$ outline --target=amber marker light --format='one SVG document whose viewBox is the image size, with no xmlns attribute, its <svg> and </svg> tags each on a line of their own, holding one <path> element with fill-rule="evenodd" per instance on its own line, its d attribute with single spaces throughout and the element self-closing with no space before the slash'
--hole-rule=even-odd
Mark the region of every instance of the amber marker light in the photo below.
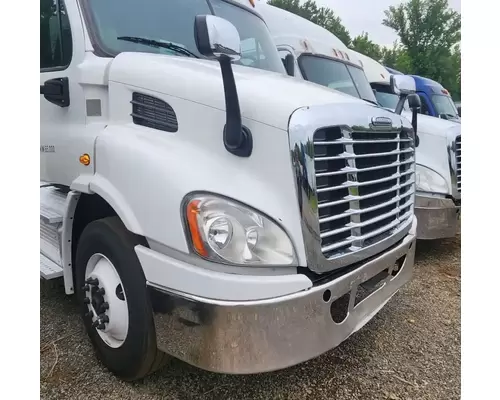
<svg viewBox="0 0 500 400">
<path fill-rule="evenodd" d="M 90 163 L 91 162 L 90 157 L 88 154 L 82 154 L 79 159 L 80 163 L 86 166 L 88 166 Z"/>
<path fill-rule="evenodd" d="M 186 215 L 191 236 L 193 246 L 195 251 L 200 255 L 204 257 L 208 256 L 208 253 L 205 247 L 199 230 L 198 223 L 199 205 L 201 201 L 199 200 L 192 200 L 187 206 Z"/>
</svg>

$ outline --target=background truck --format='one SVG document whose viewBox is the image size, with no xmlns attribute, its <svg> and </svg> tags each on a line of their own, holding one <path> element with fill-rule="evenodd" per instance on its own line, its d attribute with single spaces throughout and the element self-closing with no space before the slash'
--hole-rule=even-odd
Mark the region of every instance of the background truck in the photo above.
<svg viewBox="0 0 500 400">
<path fill-rule="evenodd" d="M 452 98 L 448 90 L 444 88 L 441 84 L 431 79 L 416 75 L 409 75 L 415 79 L 417 93 L 420 97 L 422 105 L 420 112 L 423 114 L 448 120 L 460 123 L 461 121 L 461 113 Z M 396 70 L 386 67 L 387 70 L 392 74 L 403 74 Z"/>
<path fill-rule="evenodd" d="M 163 365 L 168 354 L 210 371 L 239 374 L 271 371 L 300 363 L 335 347 L 367 323 L 412 276 L 417 222 L 414 216 L 414 133 L 407 119 L 354 98 L 287 76 L 265 23 L 248 2 L 224 0 L 133 1 L 113 0 L 41 0 L 40 141 L 40 274 L 45 279 L 63 278 L 66 294 L 75 294 L 84 325 L 103 365 L 124 380 L 140 379 Z"/>
<path fill-rule="evenodd" d="M 301 80 L 306 80 L 333 89 L 394 111 L 401 97 L 394 93 L 390 83 L 390 74 L 383 66 L 368 58 L 347 48 L 335 35 L 323 28 L 299 16 L 268 4 L 259 3 L 257 9 L 266 21 L 284 64 L 289 74 Z M 419 114 L 417 120 L 417 128 L 418 132 L 416 213 L 419 222 L 416 236 L 420 239 L 436 239 L 452 237 L 456 234 L 460 207 L 460 168 L 461 164 L 460 141 L 460 125 Z M 412 114 L 406 102 L 401 114 L 412 121 Z"/>
<path fill-rule="evenodd" d="M 417 184 L 416 207 L 415 212 L 419 221 L 418 238 L 427 239 L 436 239 L 456 236 L 461 207 L 461 128 L 460 124 L 419 114 L 418 119 L 418 136 L 416 180 Z M 395 110 L 399 98 L 390 91 L 390 73 L 383 65 L 368 57 L 353 51 L 359 57 L 371 86 L 376 92 L 376 96 L 380 104 L 388 109 Z M 409 116 L 409 109 L 402 114 Z"/>
</svg>

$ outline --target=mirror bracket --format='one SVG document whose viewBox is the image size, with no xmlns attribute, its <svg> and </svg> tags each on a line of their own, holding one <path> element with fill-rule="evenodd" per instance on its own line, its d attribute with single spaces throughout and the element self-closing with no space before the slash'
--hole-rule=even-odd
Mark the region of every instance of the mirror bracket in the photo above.
<svg viewBox="0 0 500 400">
<path fill-rule="evenodd" d="M 228 21 L 213 15 L 199 15 L 195 17 L 195 38 L 197 47 L 200 54 L 212 59 L 216 59 L 220 65 L 224 90 L 226 113 L 226 123 L 223 130 L 223 139 L 224 145 L 227 151 L 239 157 L 249 157 L 253 149 L 253 141 L 251 131 L 246 127 L 242 125 L 241 114 L 235 79 L 231 63 L 233 60 L 237 60 L 241 57 L 240 38 L 237 29 Z"/>
<path fill-rule="evenodd" d="M 67 77 L 57 78 L 48 80 L 42 85 L 40 85 L 40 94 L 43 95 L 46 100 L 62 108 L 69 107 L 70 103 L 69 90 L 69 81 Z"/>
</svg>

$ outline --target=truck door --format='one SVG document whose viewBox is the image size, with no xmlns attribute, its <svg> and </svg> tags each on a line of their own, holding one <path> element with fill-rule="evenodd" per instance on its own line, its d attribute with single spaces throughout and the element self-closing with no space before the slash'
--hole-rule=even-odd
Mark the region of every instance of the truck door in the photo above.
<svg viewBox="0 0 500 400">
<path fill-rule="evenodd" d="M 40 179 L 65 185 L 70 186 L 72 181 L 86 168 L 79 160 L 81 155 L 87 153 L 91 156 L 93 147 L 93 139 L 91 145 L 87 145 L 88 140 L 84 139 L 85 117 L 84 96 L 82 87 L 78 82 L 78 66 L 82 61 L 85 53 L 83 29 L 77 5 L 75 0 L 40 0 L 40 172 Z"/>
</svg>

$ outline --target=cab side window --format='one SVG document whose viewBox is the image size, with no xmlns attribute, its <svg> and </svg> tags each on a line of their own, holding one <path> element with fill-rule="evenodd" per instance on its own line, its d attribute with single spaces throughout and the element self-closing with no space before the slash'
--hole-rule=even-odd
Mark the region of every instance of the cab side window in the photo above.
<svg viewBox="0 0 500 400">
<path fill-rule="evenodd" d="M 69 20 L 63 0 L 40 0 L 40 69 L 65 69 L 70 63 L 72 55 L 72 39 Z"/>
</svg>

